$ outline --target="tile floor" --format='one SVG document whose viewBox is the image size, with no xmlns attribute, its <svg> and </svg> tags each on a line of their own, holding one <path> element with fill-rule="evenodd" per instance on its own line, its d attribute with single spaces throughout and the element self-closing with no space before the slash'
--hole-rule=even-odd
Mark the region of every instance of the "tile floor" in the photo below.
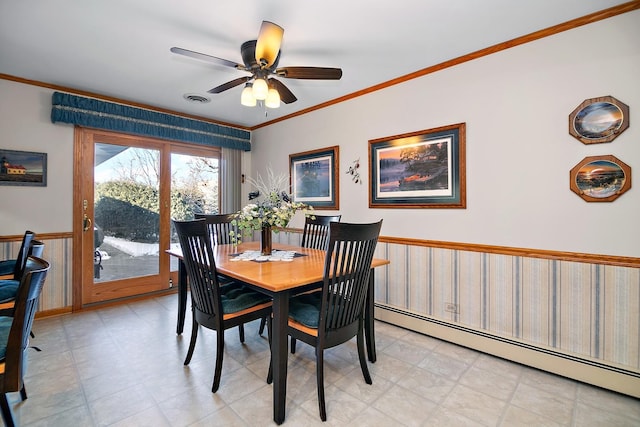
<svg viewBox="0 0 640 427">
<path fill-rule="evenodd" d="M 182 337 L 175 334 L 176 296 L 172 295 L 115 307 L 39 320 L 35 322 L 32 344 L 41 348 L 41 352 L 31 351 L 26 386 L 29 398 L 21 403 L 17 392 L 9 395 L 19 426 L 274 426 L 272 419 L 272 387 L 265 382 L 268 364 L 268 347 L 266 339 L 257 335 L 258 321 L 246 326 L 246 343 L 240 345 L 236 330 L 227 331 L 225 356 L 220 390 L 215 394 L 210 393 L 215 353 L 215 333 L 202 328 L 191 365 L 184 367 L 183 361 L 188 345 L 190 325 Z M 313 351 L 303 343 L 298 343 L 298 353 L 289 357 L 289 370 L 286 426 L 303 426 L 640 426 L 640 400 L 549 374 L 379 322 L 376 326 L 378 361 L 370 366 L 374 385 L 366 385 L 360 373 L 354 341 L 329 351 L 325 356 L 326 390 L 328 421 L 322 424 L 318 415 Z"/>
</svg>

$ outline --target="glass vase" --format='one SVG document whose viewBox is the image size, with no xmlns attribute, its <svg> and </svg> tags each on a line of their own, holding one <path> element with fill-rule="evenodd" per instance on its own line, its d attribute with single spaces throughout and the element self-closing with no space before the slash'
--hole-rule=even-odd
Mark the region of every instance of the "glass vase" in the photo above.
<svg viewBox="0 0 640 427">
<path fill-rule="evenodd" d="M 272 229 L 270 225 L 265 225 L 261 230 L 261 241 L 260 239 L 261 247 L 261 255 L 271 255 L 272 251 Z"/>
</svg>

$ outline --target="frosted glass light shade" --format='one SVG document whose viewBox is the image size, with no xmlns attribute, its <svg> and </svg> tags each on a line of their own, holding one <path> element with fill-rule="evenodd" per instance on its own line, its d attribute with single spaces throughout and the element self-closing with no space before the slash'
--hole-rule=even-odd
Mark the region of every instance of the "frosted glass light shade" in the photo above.
<svg viewBox="0 0 640 427">
<path fill-rule="evenodd" d="M 253 94 L 252 84 L 251 83 L 247 83 L 244 88 L 241 94 L 241 104 L 245 106 L 252 107 L 256 106 L 257 101 L 256 100 Z"/>
<path fill-rule="evenodd" d="M 268 89 L 268 94 L 265 103 L 266 107 L 271 108 L 278 108 L 280 105 L 280 98 L 279 94 L 277 90 L 273 88 Z"/>
<path fill-rule="evenodd" d="M 268 21 L 263 21 L 257 41 L 255 52 L 256 60 L 259 64 L 263 64 L 270 68 L 274 63 L 278 55 L 283 35 L 284 29 L 276 24 Z"/>
<path fill-rule="evenodd" d="M 258 78 L 254 81 L 253 86 L 253 95 L 256 100 L 264 100 L 267 98 L 268 92 L 268 87 L 267 83 L 264 79 L 260 78 Z"/>
</svg>

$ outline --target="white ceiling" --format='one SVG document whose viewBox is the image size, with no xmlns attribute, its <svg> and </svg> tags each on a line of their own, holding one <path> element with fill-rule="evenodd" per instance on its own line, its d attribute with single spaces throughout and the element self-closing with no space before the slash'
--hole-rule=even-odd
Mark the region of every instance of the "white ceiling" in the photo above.
<svg viewBox="0 0 640 427">
<path fill-rule="evenodd" d="M 469 53 L 617 5 L 626 1 L 611 0 L 401 0 L 396 3 L 365 0 L 108 0 L 0 0 L 0 73 L 198 116 L 247 127 L 252 127 Z M 281 79 L 299 100 L 275 110 L 240 106 L 241 85 L 217 95 L 208 94 L 207 89 L 248 74 L 237 70 L 173 54 L 168 49 L 175 46 L 242 63 L 239 46 L 245 41 L 256 38 L 263 19 L 275 22 L 285 29 L 279 66 L 341 67 L 344 75 L 340 81 L 322 81 Z M 190 103 L 183 98 L 186 93 L 210 97 L 210 103 Z"/>
</svg>

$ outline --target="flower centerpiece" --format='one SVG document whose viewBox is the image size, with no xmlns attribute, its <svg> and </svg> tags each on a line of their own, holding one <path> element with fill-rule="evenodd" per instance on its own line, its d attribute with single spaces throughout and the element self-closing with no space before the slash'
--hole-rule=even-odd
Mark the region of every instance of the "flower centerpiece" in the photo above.
<svg viewBox="0 0 640 427">
<path fill-rule="evenodd" d="M 238 233 L 230 232 L 233 242 L 241 243 L 242 237 L 252 235 L 254 231 L 261 231 L 261 251 L 263 255 L 269 255 L 272 251 L 271 239 L 273 231 L 278 232 L 279 228 L 286 227 L 297 211 L 303 211 L 307 214 L 314 209 L 306 204 L 292 201 L 291 195 L 284 190 L 288 178 L 282 174 L 276 176 L 270 168 L 266 170 L 268 174 L 266 182 L 259 173 L 257 179 L 247 178 L 248 183 L 256 190 L 249 193 L 249 199 L 251 203 L 247 204 L 243 209 L 236 213 L 232 224 L 238 228 Z"/>
</svg>

